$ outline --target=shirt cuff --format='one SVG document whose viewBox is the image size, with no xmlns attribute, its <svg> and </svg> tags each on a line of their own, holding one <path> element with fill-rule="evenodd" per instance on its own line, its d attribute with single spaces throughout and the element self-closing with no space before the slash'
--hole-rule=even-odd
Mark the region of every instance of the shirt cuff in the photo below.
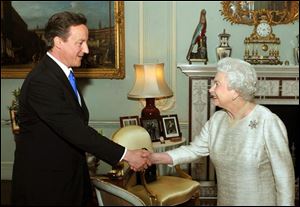
<svg viewBox="0 0 300 207">
<path fill-rule="evenodd" d="M 119 162 L 122 161 L 125 156 L 125 155 L 127 152 L 127 148 L 125 148 L 124 152 L 120 160 L 119 161 Z"/>
</svg>

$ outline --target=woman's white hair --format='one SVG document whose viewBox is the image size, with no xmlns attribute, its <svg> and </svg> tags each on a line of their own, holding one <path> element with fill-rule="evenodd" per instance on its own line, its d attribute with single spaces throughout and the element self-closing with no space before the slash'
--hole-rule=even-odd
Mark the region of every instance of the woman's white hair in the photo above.
<svg viewBox="0 0 300 207">
<path fill-rule="evenodd" d="M 217 71 L 226 73 L 229 87 L 229 89 L 232 89 L 238 92 L 242 98 L 249 101 L 253 99 L 254 98 L 254 94 L 256 90 L 257 77 L 256 72 L 253 66 L 247 62 L 246 62 L 242 60 L 229 57 L 228 57 L 221 59 L 217 64 Z"/>
</svg>

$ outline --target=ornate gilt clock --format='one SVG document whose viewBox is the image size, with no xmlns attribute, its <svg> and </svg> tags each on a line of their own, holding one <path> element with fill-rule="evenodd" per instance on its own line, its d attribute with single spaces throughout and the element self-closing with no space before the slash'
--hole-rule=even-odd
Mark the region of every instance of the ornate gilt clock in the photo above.
<svg viewBox="0 0 300 207">
<path fill-rule="evenodd" d="M 270 25 L 267 21 L 263 21 L 263 20 L 257 25 L 256 30 L 257 34 L 261 37 L 266 37 L 271 34 L 272 30 L 272 29 Z"/>
<path fill-rule="evenodd" d="M 246 45 L 244 57 L 244 60 L 252 64 L 275 64 L 273 65 L 281 64 L 279 53 L 278 46 L 280 43 L 280 39 L 273 34 L 272 26 L 268 20 L 266 15 L 262 15 L 260 19 L 255 26 L 250 37 L 246 37 L 244 41 L 245 45 Z"/>
</svg>

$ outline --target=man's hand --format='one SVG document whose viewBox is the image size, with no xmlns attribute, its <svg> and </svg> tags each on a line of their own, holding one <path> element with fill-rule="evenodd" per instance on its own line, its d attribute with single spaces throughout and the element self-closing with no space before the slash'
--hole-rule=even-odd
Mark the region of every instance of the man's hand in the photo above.
<svg viewBox="0 0 300 207">
<path fill-rule="evenodd" d="M 136 171 L 140 171 L 149 168 L 147 167 L 151 165 L 150 159 L 149 161 L 148 157 L 150 156 L 150 152 L 146 150 L 142 149 L 134 150 L 130 150 L 128 149 L 125 155 L 124 159 L 130 166 L 132 170 Z"/>
</svg>

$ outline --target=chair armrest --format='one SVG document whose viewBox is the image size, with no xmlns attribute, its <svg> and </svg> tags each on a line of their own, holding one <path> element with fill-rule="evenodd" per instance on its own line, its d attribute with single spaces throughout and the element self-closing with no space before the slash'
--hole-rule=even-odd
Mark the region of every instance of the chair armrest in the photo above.
<svg viewBox="0 0 300 207">
<path fill-rule="evenodd" d="M 192 177 L 184 171 L 181 169 L 180 165 L 175 165 L 175 168 L 177 173 L 180 177 L 192 180 Z"/>
</svg>

